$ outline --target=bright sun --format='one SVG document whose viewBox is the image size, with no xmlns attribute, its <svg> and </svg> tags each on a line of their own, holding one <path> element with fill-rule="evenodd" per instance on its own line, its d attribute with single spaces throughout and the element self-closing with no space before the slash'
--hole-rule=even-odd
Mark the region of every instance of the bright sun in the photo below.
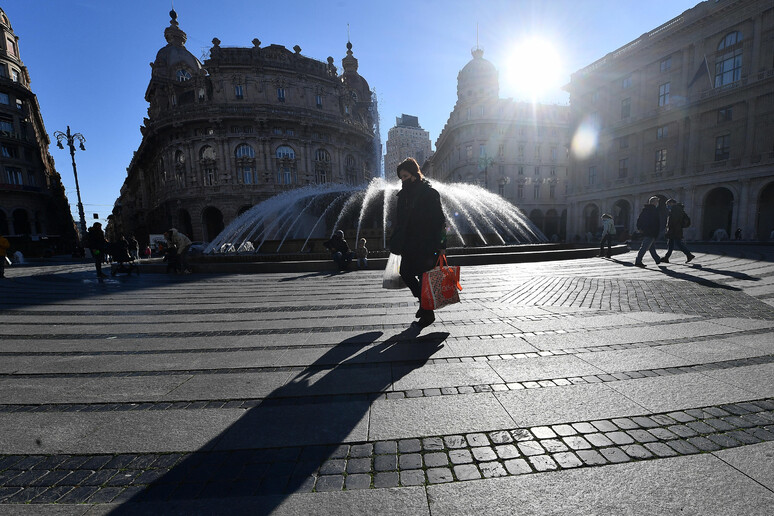
<svg viewBox="0 0 774 516">
<path fill-rule="evenodd" d="M 517 41 L 511 49 L 504 72 L 505 83 L 503 86 L 508 90 L 514 92 L 514 97 L 518 100 L 544 100 L 549 96 L 555 96 L 565 80 L 562 73 L 563 67 L 559 53 L 554 46 L 548 41 L 539 37 L 534 36 Z"/>
</svg>

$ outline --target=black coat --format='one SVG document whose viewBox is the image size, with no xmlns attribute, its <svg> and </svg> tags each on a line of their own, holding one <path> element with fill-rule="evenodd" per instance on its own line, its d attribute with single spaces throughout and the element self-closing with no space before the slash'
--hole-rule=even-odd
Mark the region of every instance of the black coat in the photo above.
<svg viewBox="0 0 774 516">
<path fill-rule="evenodd" d="M 99 228 L 93 226 L 87 230 L 87 241 L 89 249 L 105 250 L 107 244 L 103 230 Z"/>
<path fill-rule="evenodd" d="M 324 242 L 323 246 L 329 249 L 332 254 L 335 254 L 336 252 L 340 252 L 347 257 L 351 252 L 349 247 L 345 239 L 338 234 L 334 234 L 332 238 Z"/>
<path fill-rule="evenodd" d="M 661 225 L 658 211 L 656 207 L 650 204 L 645 204 L 637 220 L 637 229 L 641 231 L 644 236 L 654 238 L 658 237 Z"/>
<path fill-rule="evenodd" d="M 437 251 L 445 248 L 446 240 L 445 221 L 439 193 L 424 180 L 406 184 L 397 195 L 396 221 L 390 243 L 391 252 L 402 256 L 401 269 L 412 274 L 419 275 L 434 267 Z"/>
<path fill-rule="evenodd" d="M 683 239 L 683 231 L 686 215 L 682 204 L 675 204 L 671 206 L 666 223 L 666 237 L 672 239 Z"/>
</svg>

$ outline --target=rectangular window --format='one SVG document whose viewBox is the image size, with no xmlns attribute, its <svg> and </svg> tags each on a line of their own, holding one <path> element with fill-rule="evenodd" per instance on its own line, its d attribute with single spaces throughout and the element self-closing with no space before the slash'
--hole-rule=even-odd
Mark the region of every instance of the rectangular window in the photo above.
<svg viewBox="0 0 774 516">
<path fill-rule="evenodd" d="M 241 175 L 243 179 L 244 184 L 255 184 L 254 177 L 254 169 L 250 166 L 244 166 L 240 167 L 241 171 Z"/>
<path fill-rule="evenodd" d="M 590 185 L 594 185 L 596 181 L 596 168 L 595 166 L 591 166 L 588 170 L 588 184 Z"/>
<path fill-rule="evenodd" d="M 620 178 L 624 178 L 628 176 L 628 158 L 624 158 L 619 160 L 618 173 L 618 177 Z"/>
<path fill-rule="evenodd" d="M 533 188 L 533 198 L 535 199 L 539 199 L 540 197 L 540 184 L 535 184 Z"/>
<path fill-rule="evenodd" d="M 15 146 L 7 145 L 2 145 L 2 156 L 8 158 L 18 158 L 18 150 Z"/>
<path fill-rule="evenodd" d="M 204 179 L 205 185 L 210 186 L 214 185 L 215 183 L 215 172 L 214 168 L 210 167 L 207 167 L 203 169 L 204 175 Z"/>
<path fill-rule="evenodd" d="M 715 65 L 715 76 L 714 87 L 719 87 L 731 84 L 741 79 L 742 61 L 742 48 L 726 54 L 719 58 Z"/>
<path fill-rule="evenodd" d="M 551 167 L 550 171 L 550 175 L 552 176 L 556 176 L 556 167 Z"/>
<path fill-rule="evenodd" d="M 632 84 L 632 80 L 631 75 L 622 79 L 622 89 L 626 89 L 630 88 Z"/>
<path fill-rule="evenodd" d="M 8 53 L 8 54 L 15 57 L 16 55 L 16 47 L 15 42 L 12 38 L 8 37 L 6 41 L 6 49 Z"/>
<path fill-rule="evenodd" d="M 723 135 L 716 138 L 715 151 L 715 161 L 720 161 L 729 159 L 730 149 L 730 135 Z"/>
<path fill-rule="evenodd" d="M 549 189 L 549 198 L 551 199 L 555 199 L 556 197 L 556 185 L 554 184 L 550 184 Z"/>
<path fill-rule="evenodd" d="M 621 119 L 624 119 L 629 117 L 631 113 L 631 98 L 626 98 L 622 100 L 621 105 Z"/>
<path fill-rule="evenodd" d="M 498 193 L 500 196 L 504 196 L 505 185 L 501 183 L 498 183 Z"/>
<path fill-rule="evenodd" d="M 733 120 L 732 119 L 732 106 L 727 106 L 718 110 L 717 122 L 719 123 Z"/>
<path fill-rule="evenodd" d="M 322 108 L 323 105 L 322 100 L 322 96 L 320 95 L 316 95 L 315 99 L 317 108 Z"/>
<path fill-rule="evenodd" d="M 11 69 L 11 78 L 13 82 L 19 82 L 19 73 L 17 70 L 13 69 Z"/>
<path fill-rule="evenodd" d="M 240 133 L 241 130 L 239 126 L 231 126 L 230 128 L 230 132 L 233 134 L 237 134 Z"/>
<path fill-rule="evenodd" d="M 274 135 L 282 135 L 282 129 L 277 127 L 275 127 L 272 132 L 273 132 Z"/>
<path fill-rule="evenodd" d="M 524 157 L 524 147 L 523 145 L 519 145 L 518 148 L 518 157 L 521 159 L 525 158 Z"/>
<path fill-rule="evenodd" d="M 536 145 L 535 148 L 535 158 L 539 160 L 540 158 L 540 145 Z"/>
<path fill-rule="evenodd" d="M 664 72 L 670 70 L 671 68 L 671 56 L 670 56 L 660 62 L 660 72 Z"/>
<path fill-rule="evenodd" d="M 520 184 L 517 187 L 517 198 L 519 199 L 523 199 L 524 197 L 524 185 Z"/>
<path fill-rule="evenodd" d="M 254 133 L 254 128 L 251 126 L 244 126 L 243 128 L 243 132 L 246 133 Z"/>
<path fill-rule="evenodd" d="M 665 83 L 659 86 L 659 90 L 658 105 L 661 106 L 665 106 L 669 104 L 670 83 Z"/>
<path fill-rule="evenodd" d="M 22 172 L 20 168 L 7 166 L 5 168 L 6 172 L 7 182 L 10 184 L 19 185 L 23 185 L 22 176 Z"/>
<path fill-rule="evenodd" d="M 10 99 L 8 95 L 9 94 L 1 93 L 0 94 L 0 103 L 8 105 L 10 105 Z"/>
<path fill-rule="evenodd" d="M 277 91 L 277 98 L 279 102 L 285 102 L 286 97 L 286 93 L 284 88 L 278 88 Z"/>
<path fill-rule="evenodd" d="M 655 151 L 655 172 L 660 173 L 666 169 L 667 161 L 667 149 L 659 149 Z"/>
<path fill-rule="evenodd" d="M 13 122 L 11 118 L 5 117 L 0 117 L 0 131 L 4 131 L 6 132 L 13 133 L 14 131 Z"/>
<path fill-rule="evenodd" d="M 540 168 L 539 166 L 535 166 L 534 169 L 534 175 L 536 176 L 540 175 Z"/>
<path fill-rule="evenodd" d="M 235 95 L 236 99 L 243 99 L 244 97 L 243 90 L 243 86 L 241 85 L 235 85 Z"/>
<path fill-rule="evenodd" d="M 484 145 L 479 145 L 479 156 L 482 157 L 486 157 L 486 146 Z"/>
<path fill-rule="evenodd" d="M 661 140 L 668 137 L 668 126 L 664 126 L 657 128 L 657 139 Z"/>
<path fill-rule="evenodd" d="M 551 147 L 550 151 L 551 153 L 551 159 L 552 161 L 556 161 L 558 156 L 557 148 L 555 147 Z"/>
<path fill-rule="evenodd" d="M 470 159 L 473 157 L 473 149 L 472 145 L 467 145 L 466 148 L 466 156 L 469 160 Z"/>
<path fill-rule="evenodd" d="M 35 174 L 33 171 L 29 171 L 27 175 L 28 179 L 28 184 L 31 186 L 37 186 L 37 182 Z"/>
<path fill-rule="evenodd" d="M 498 147 L 498 157 L 503 157 L 504 153 L 504 145 L 502 144 L 501 143 Z"/>
<path fill-rule="evenodd" d="M 518 175 L 524 175 L 524 167 L 522 166 L 518 166 Z"/>
<path fill-rule="evenodd" d="M 629 147 L 629 137 L 628 135 L 619 138 L 619 148 L 621 149 L 625 149 Z"/>
</svg>

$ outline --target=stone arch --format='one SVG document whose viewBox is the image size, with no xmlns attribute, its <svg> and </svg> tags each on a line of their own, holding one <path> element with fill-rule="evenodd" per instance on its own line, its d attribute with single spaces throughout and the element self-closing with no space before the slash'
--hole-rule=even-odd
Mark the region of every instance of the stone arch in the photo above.
<svg viewBox="0 0 774 516">
<path fill-rule="evenodd" d="M 207 206 L 202 213 L 202 223 L 204 231 L 204 241 L 212 241 L 224 229 L 223 216 L 220 210 L 211 206 Z"/>
<path fill-rule="evenodd" d="M 771 240 L 770 236 L 774 231 L 774 182 L 771 182 L 763 188 L 759 196 L 757 206 L 758 210 L 757 212 L 756 231 L 758 240 Z"/>
<path fill-rule="evenodd" d="M 618 236 L 620 240 L 627 240 L 632 227 L 632 207 L 628 200 L 620 199 L 614 203 L 611 215 L 613 216 L 614 224 L 622 234 Z"/>
<path fill-rule="evenodd" d="M 583 224 L 582 228 L 584 233 L 590 232 L 595 235 L 600 224 L 600 215 L 598 205 L 590 203 L 583 208 Z"/>
<path fill-rule="evenodd" d="M 560 219 L 558 214 L 555 209 L 549 209 L 546 213 L 545 217 L 544 226 L 545 227 L 544 232 L 545 236 L 551 239 L 553 235 L 557 235 L 558 238 L 560 234 Z"/>
<path fill-rule="evenodd" d="M 708 192 L 704 199 L 702 233 L 703 238 L 711 239 L 714 232 L 718 229 L 723 229 L 730 235 L 731 231 L 734 197 L 733 193 L 727 188 L 723 187 L 717 187 Z"/>
<path fill-rule="evenodd" d="M 31 234 L 31 229 L 29 215 L 25 209 L 18 208 L 12 212 L 13 228 L 13 234 L 18 235 L 27 235 Z"/>
<path fill-rule="evenodd" d="M 6 213 L 3 209 L 0 209 L 0 235 L 10 235 L 9 226 L 9 222 L 8 217 Z"/>
<path fill-rule="evenodd" d="M 545 223 L 544 216 L 542 210 L 538 209 L 533 209 L 530 213 L 529 218 L 541 231 L 545 233 L 543 230 L 544 228 L 544 221 Z"/>
<path fill-rule="evenodd" d="M 191 238 L 193 238 L 193 233 L 192 222 L 190 214 L 187 210 L 181 208 L 178 212 L 178 227 L 180 231 Z"/>
</svg>

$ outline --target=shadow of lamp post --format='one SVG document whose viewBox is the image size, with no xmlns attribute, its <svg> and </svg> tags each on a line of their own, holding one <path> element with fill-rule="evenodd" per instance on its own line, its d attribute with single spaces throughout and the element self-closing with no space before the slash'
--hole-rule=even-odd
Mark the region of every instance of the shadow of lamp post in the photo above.
<svg viewBox="0 0 774 516">
<path fill-rule="evenodd" d="M 81 231 L 81 240 L 85 238 L 87 229 L 84 211 L 80 193 L 75 157 L 75 141 L 78 140 L 80 150 L 85 151 L 85 137 L 79 133 L 71 134 L 70 126 L 67 126 L 67 132 L 55 131 L 54 135 L 57 140 L 57 147 L 64 150 L 63 141 L 66 141 L 70 151 L 72 162 L 72 166 L 75 179 L 75 183 L 78 202 L 79 220 Z"/>
</svg>

